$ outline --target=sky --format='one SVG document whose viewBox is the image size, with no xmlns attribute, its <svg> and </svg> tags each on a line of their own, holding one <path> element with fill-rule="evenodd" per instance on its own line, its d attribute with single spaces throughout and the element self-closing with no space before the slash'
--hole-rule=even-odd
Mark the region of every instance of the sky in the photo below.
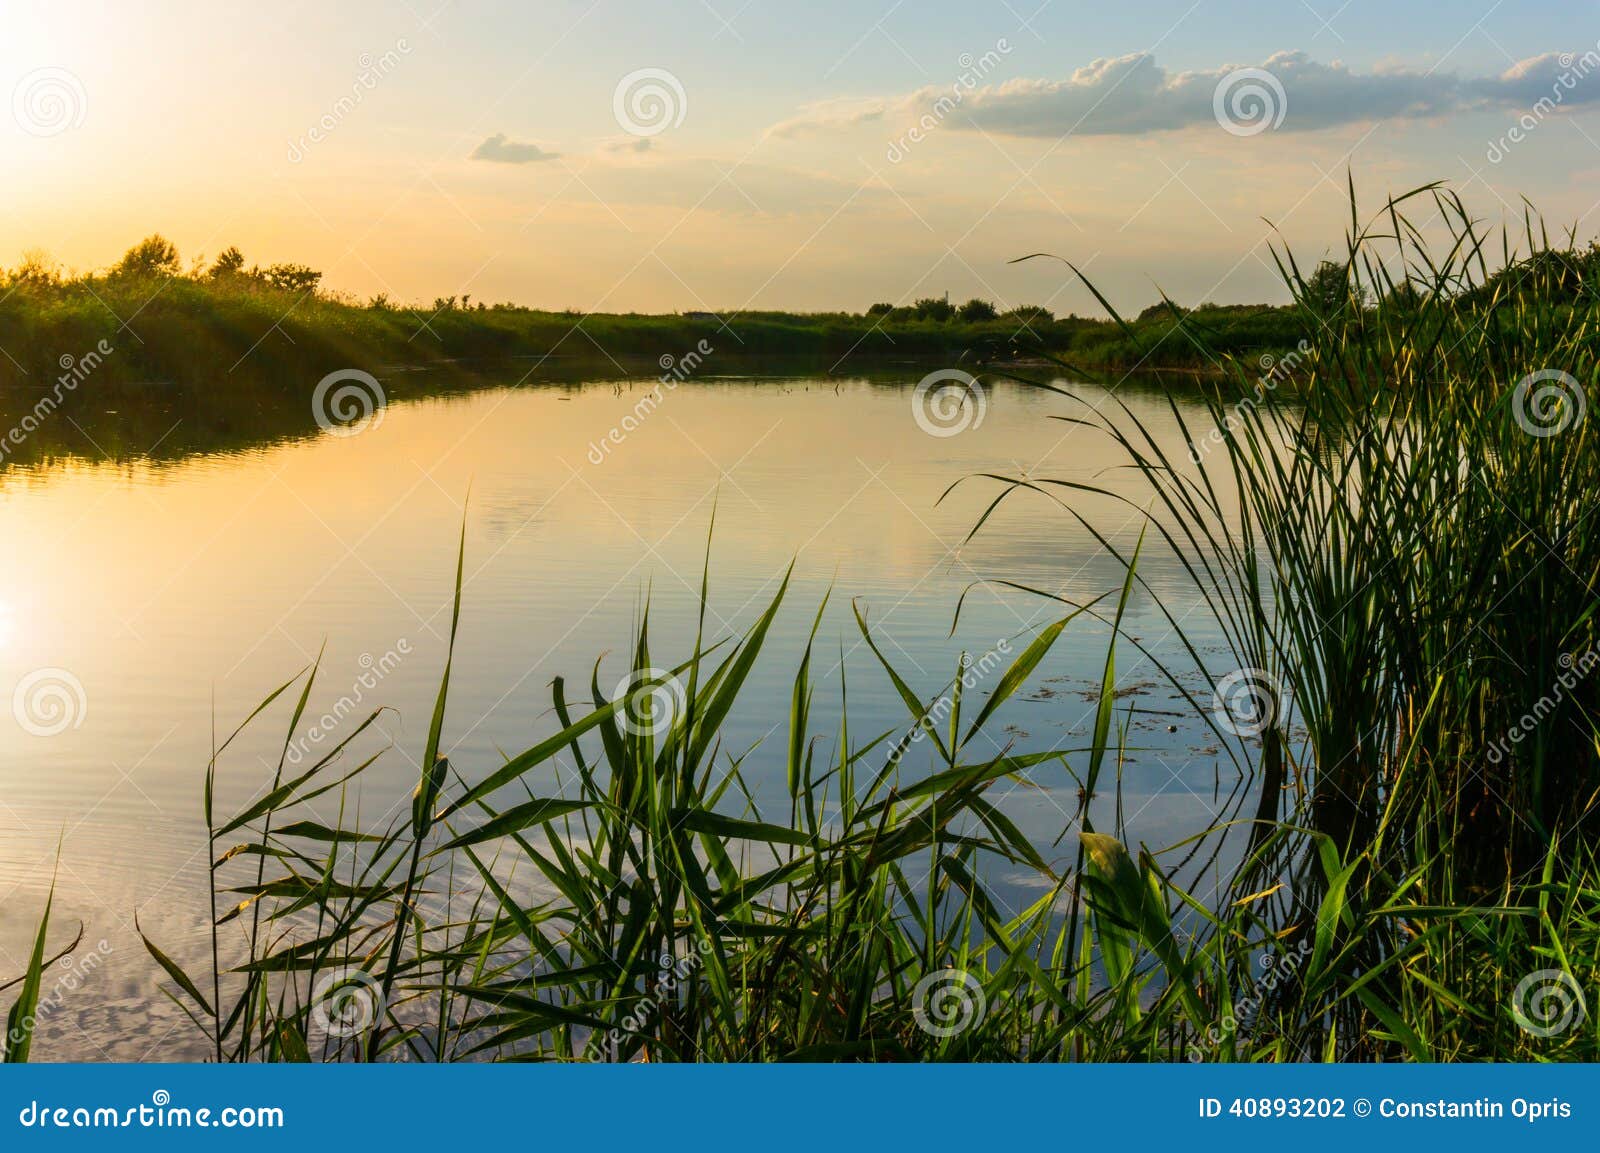
<svg viewBox="0 0 1600 1153">
<path fill-rule="evenodd" d="M 253 263 L 306 262 L 336 291 L 422 303 L 449 296 L 587 311 L 852 310 L 946 294 L 1093 315 L 1098 305 L 1060 262 L 1011 260 L 1044 251 L 1079 265 L 1119 309 L 1138 310 L 1164 292 L 1184 305 L 1283 300 L 1269 244 L 1286 242 L 1303 262 L 1340 247 L 1349 219 L 1347 171 L 1367 213 L 1389 194 L 1445 179 L 1484 221 L 1519 218 L 1527 196 L 1552 224 L 1587 239 L 1600 232 L 1600 4 L 1516 0 L 1280 0 L 1276 3 L 836 0 L 800 4 L 747 0 L 544 0 L 530 4 L 434 0 L 334 4 L 0 2 L 0 92 L 0 267 L 37 248 L 79 272 L 105 267 L 142 236 L 159 230 L 195 261 L 236 244 Z"/>
</svg>

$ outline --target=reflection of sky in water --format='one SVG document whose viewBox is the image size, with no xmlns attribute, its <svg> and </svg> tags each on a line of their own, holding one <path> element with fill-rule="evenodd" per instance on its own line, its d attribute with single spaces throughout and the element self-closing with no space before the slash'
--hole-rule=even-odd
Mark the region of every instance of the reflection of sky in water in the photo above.
<svg viewBox="0 0 1600 1153">
<path fill-rule="evenodd" d="M 177 954 L 192 955 L 204 932 L 200 787 L 214 727 L 223 737 L 264 695 L 327 647 L 309 721 L 344 697 L 395 708 L 384 724 L 397 745 L 367 776 L 358 801 L 369 825 L 409 796 L 443 657 L 461 507 L 470 487 L 464 604 L 445 734 L 456 770 L 473 781 L 553 729 L 549 681 L 563 675 L 575 706 L 586 698 L 596 656 L 607 691 L 625 673 L 632 628 L 649 596 L 653 656 L 665 666 L 687 653 L 712 517 L 710 636 L 731 637 L 752 624 L 796 561 L 786 604 L 724 735 L 758 801 L 781 820 L 789 692 L 817 604 L 834 588 L 812 660 L 819 762 L 838 738 L 841 659 L 855 743 L 905 723 L 904 709 L 854 628 L 853 597 L 887 656 L 917 692 L 933 697 L 951 680 L 961 651 L 983 654 L 1005 638 L 1015 652 L 1066 606 L 984 581 L 1009 580 L 1083 602 L 1121 587 L 1122 570 L 1066 510 L 1037 494 L 1015 493 L 969 543 L 965 537 L 999 487 L 963 477 L 987 472 L 1113 484 L 1139 495 L 1106 436 L 1050 417 L 1083 413 L 1059 397 L 1002 386 L 978 428 L 940 439 L 913 422 L 907 383 L 713 382 L 681 386 L 595 465 L 588 452 L 651 387 L 504 390 L 393 405 L 378 429 L 161 466 L 71 464 L 0 477 L 0 526 L 17 547 L 0 577 L 0 687 L 44 666 L 68 669 L 83 685 L 88 708 L 80 726 L 44 739 L 8 723 L 1 729 L 0 974 L 15 975 L 63 834 L 56 917 L 114 951 L 64 1019 L 42 1027 L 41 1051 L 139 1059 L 176 1023 L 153 1011 L 154 974 L 132 934 L 132 912 Z M 1128 645 L 1118 651 L 1119 722 L 1127 725 L 1128 758 L 1109 762 L 1090 813 L 1102 831 L 1126 821 L 1130 838 L 1159 848 L 1207 825 L 1239 782 L 1209 732 L 1148 660 Z M 1025 690 L 995 715 L 968 755 L 1087 746 L 1109 629 L 1085 617 L 1072 623 Z M 1054 861 L 1071 860 L 1078 781 L 1058 762 L 991 794 Z M 237 804 L 269 779 L 292 703 L 284 701 L 230 751 L 219 772 L 219 811 Z M 1204 655 L 1218 637 L 1152 535 L 1140 566 Z M 1138 536 L 1138 512 L 1124 503 L 1061 489 L 1059 498 L 1129 551 Z M 1166 619 L 1141 591 L 1131 600 L 1125 630 L 1180 671 L 1189 666 Z M 1123 398 L 1155 430 L 1173 430 L 1164 399 L 1134 393 Z M 1000 894 L 1017 904 L 1039 897 L 1032 880 L 999 875 Z M 926 771 L 934 746 L 922 741 L 906 759 L 905 772 Z M 988 686 L 980 682 L 966 705 L 970 719 Z M 1069 751 L 1068 764 L 1081 776 L 1087 757 Z M 166 1045 L 193 1042 L 184 1024 Z M 533 787 L 557 787 L 558 767 Z"/>
</svg>

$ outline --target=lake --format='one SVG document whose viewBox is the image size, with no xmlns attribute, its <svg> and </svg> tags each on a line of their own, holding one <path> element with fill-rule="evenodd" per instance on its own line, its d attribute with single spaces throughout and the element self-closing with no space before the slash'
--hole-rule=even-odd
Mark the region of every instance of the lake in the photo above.
<svg viewBox="0 0 1600 1153">
<path fill-rule="evenodd" d="M 784 607 L 722 741 L 743 762 L 758 802 L 782 809 L 789 695 L 818 604 L 833 589 L 813 660 L 813 733 L 838 734 L 840 672 L 847 678 L 853 741 L 907 724 L 907 714 L 851 618 L 853 600 L 896 669 L 929 700 L 952 678 L 961 652 L 1019 651 L 1037 629 L 1067 613 L 1063 604 L 986 582 L 1005 580 L 1086 601 L 1121 588 L 1123 568 L 1065 508 L 1034 492 L 1013 495 L 970 542 L 965 538 L 1000 487 L 977 474 L 1062 478 L 1140 491 L 1105 435 L 1051 417 L 1084 414 L 1060 396 L 1002 384 L 935 436 L 915 417 L 921 366 L 840 379 L 809 375 L 695 378 L 638 412 L 655 380 L 583 380 L 431 392 L 415 382 L 356 435 L 271 430 L 252 441 L 246 419 L 204 429 L 179 406 L 77 420 L 73 448 L 0 468 L 0 528 L 10 556 L 0 575 L 0 684 L 13 704 L 0 727 L 0 981 L 22 973 L 32 932 L 54 876 L 53 944 L 79 922 L 103 960 L 58 997 L 41 1022 L 35 1057 L 156 1061 L 203 1056 L 199 1033 L 157 990 L 157 973 L 134 933 L 134 921 L 178 958 L 200 958 L 206 937 L 201 783 L 210 751 L 273 689 L 322 655 L 301 747 L 326 750 L 375 705 L 390 706 L 379 725 L 395 746 L 367 775 L 358 800 L 363 824 L 376 824 L 409 802 L 449 633 L 458 533 L 466 521 L 465 588 L 444 741 L 457 772 L 474 781 L 555 728 L 549 684 L 558 675 L 583 699 L 597 658 L 606 691 L 626 674 L 633 629 L 649 601 L 652 656 L 666 666 L 689 655 L 709 537 L 710 636 L 734 637 L 755 621 L 795 565 Z M 1225 809 L 1238 775 L 1186 701 L 1129 645 L 1118 657 L 1119 719 L 1129 726 L 1120 786 L 1094 799 L 1096 825 L 1157 849 L 1211 824 Z M 1072 623 L 1025 690 L 990 723 L 995 751 L 1084 747 L 1110 630 L 1086 617 Z M 1051 859 L 1071 859 L 1078 783 L 1060 764 L 1046 763 L 1025 784 L 999 783 L 992 796 Z M 293 704 L 288 693 L 219 762 L 219 811 L 241 803 L 271 780 Z M 1214 652 L 1219 637 L 1180 569 L 1148 545 L 1140 570 L 1202 652 Z M 1062 491 L 1073 510 L 1131 551 L 1142 520 L 1126 503 Z M 1126 632 L 1187 668 L 1169 622 L 1142 592 L 1130 604 Z M 1116 395 L 1156 433 L 1182 449 L 1165 396 L 1149 385 L 1128 385 Z M 1107 393 L 1080 385 L 1086 403 L 1113 403 Z M 1197 399 L 1187 419 L 1211 427 Z"/>
</svg>

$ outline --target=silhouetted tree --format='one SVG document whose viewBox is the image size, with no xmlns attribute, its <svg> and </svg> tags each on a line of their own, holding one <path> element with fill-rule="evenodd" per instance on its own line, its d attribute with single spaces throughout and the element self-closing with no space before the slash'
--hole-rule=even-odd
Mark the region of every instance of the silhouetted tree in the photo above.
<svg viewBox="0 0 1600 1153">
<path fill-rule="evenodd" d="M 22 262 L 7 275 L 6 280 L 10 285 L 28 288 L 47 288 L 59 284 L 61 278 L 59 264 L 43 250 L 35 248 L 22 253 Z"/>
<path fill-rule="evenodd" d="M 238 277 L 244 274 L 244 256 L 237 247 L 230 246 L 220 254 L 209 271 L 208 275 L 212 280 Z"/>
<path fill-rule="evenodd" d="M 263 274 L 268 283 L 283 291 L 301 294 L 314 292 L 323 274 L 306 266 L 297 264 L 282 263 L 270 266 Z"/>
<path fill-rule="evenodd" d="M 1361 307 L 1365 305 L 1364 292 L 1352 284 L 1346 266 L 1335 261 L 1325 260 L 1320 263 L 1306 281 L 1301 296 L 1301 302 L 1310 306 L 1321 316 L 1336 315 L 1351 306 Z"/>
<path fill-rule="evenodd" d="M 174 244 L 159 234 L 153 234 L 129 250 L 112 270 L 112 275 L 137 277 L 178 276 L 181 270 L 178 250 Z"/>
</svg>

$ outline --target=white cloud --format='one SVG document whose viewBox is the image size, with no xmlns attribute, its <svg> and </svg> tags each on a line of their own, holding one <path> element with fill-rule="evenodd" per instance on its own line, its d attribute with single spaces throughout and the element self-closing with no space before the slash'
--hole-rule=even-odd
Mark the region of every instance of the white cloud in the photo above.
<svg viewBox="0 0 1600 1153">
<path fill-rule="evenodd" d="M 502 132 L 488 137 L 478 145 L 471 155 L 470 159 L 507 164 L 526 164 L 556 159 L 560 154 L 546 151 L 535 144 L 511 140 Z"/>
<path fill-rule="evenodd" d="M 605 140 L 599 146 L 599 151 L 612 154 L 635 154 L 649 152 L 653 145 L 653 138 L 643 137 L 624 136 Z"/>
<path fill-rule="evenodd" d="M 775 124 L 768 129 L 768 134 L 783 137 L 791 137 L 879 120 L 883 118 L 889 107 L 889 102 L 879 99 L 863 100 L 840 98 L 804 105 L 794 117 Z"/>
<path fill-rule="evenodd" d="M 784 136 L 854 125 L 870 119 L 939 121 L 947 127 L 1026 137 L 1136 135 L 1215 125 L 1214 97 L 1238 66 L 1170 73 L 1145 52 L 1109 59 L 1098 59 L 1061 80 L 1015 79 L 997 85 L 929 87 L 888 100 L 831 101 L 810 106 L 768 131 Z M 1439 117 L 1487 108 L 1518 109 L 1547 97 L 1566 107 L 1600 100 L 1600 56 L 1549 53 L 1522 61 L 1497 77 L 1464 80 L 1453 73 L 1390 66 L 1358 73 L 1338 62 L 1322 65 L 1300 51 L 1278 52 L 1256 67 L 1270 74 L 1281 88 L 1281 98 L 1268 88 L 1265 99 L 1283 102 L 1279 131 L 1309 131 L 1386 119 Z"/>
</svg>

